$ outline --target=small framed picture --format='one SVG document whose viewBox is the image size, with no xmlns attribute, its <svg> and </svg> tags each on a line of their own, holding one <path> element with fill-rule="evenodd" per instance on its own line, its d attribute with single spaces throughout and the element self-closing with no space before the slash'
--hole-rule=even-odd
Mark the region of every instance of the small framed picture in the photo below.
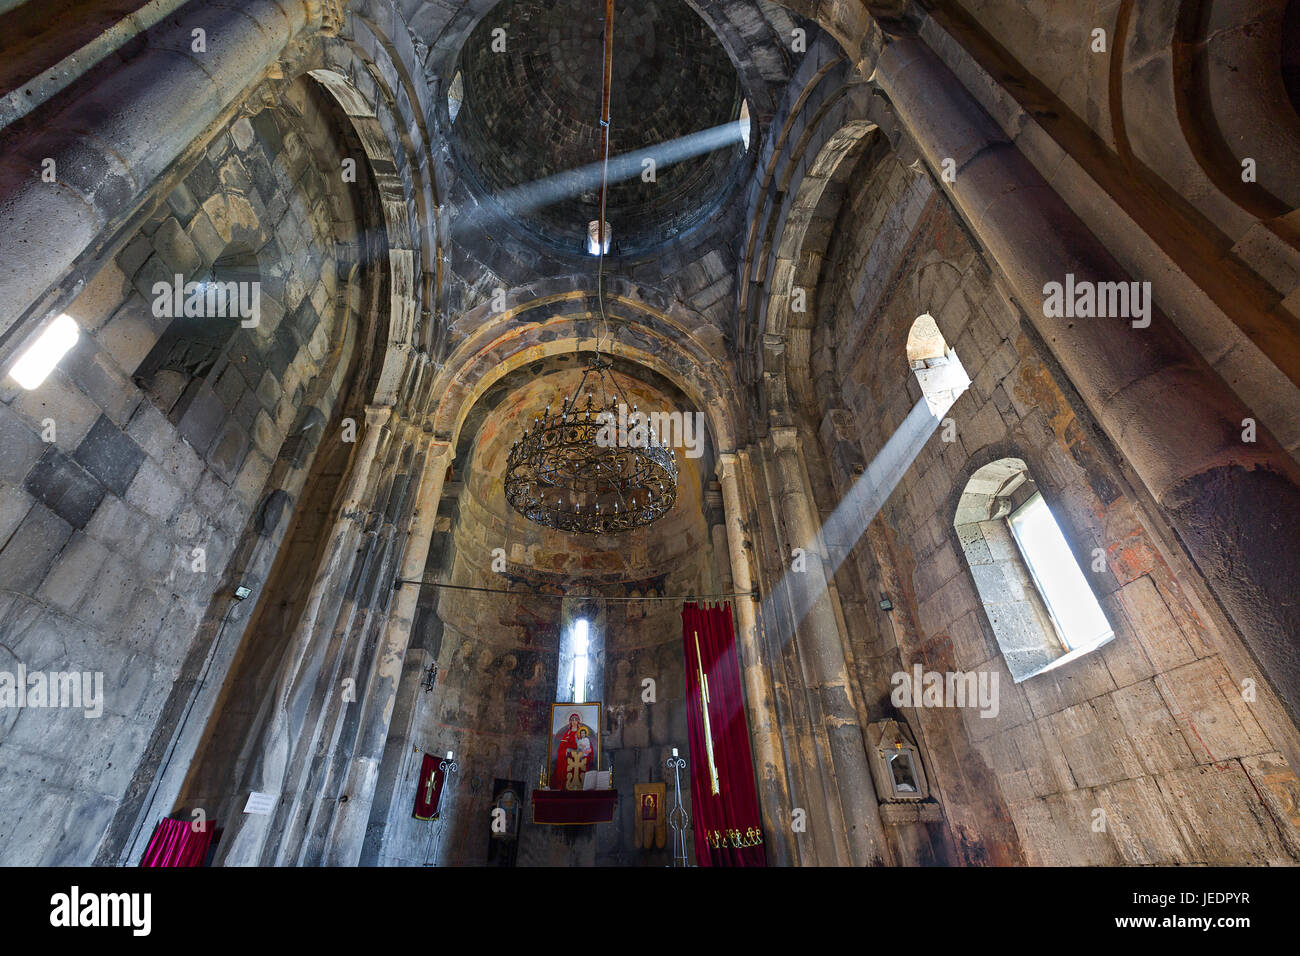
<svg viewBox="0 0 1300 956">
<path fill-rule="evenodd" d="M 551 715 L 550 788 L 557 790 L 582 790 L 585 773 L 599 769 L 601 744 L 600 729 L 601 702 L 572 703 L 553 703 Z"/>
</svg>

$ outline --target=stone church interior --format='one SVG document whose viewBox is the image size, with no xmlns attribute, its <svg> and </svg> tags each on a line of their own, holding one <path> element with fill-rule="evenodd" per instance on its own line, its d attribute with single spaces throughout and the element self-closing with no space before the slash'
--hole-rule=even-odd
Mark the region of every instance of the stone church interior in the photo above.
<svg viewBox="0 0 1300 956">
<path fill-rule="evenodd" d="M 1010 867 L 1289 866 L 1300 857 L 1300 0 L 134 0 L 0 0 L 0 864 L 47 867 Z"/>
</svg>

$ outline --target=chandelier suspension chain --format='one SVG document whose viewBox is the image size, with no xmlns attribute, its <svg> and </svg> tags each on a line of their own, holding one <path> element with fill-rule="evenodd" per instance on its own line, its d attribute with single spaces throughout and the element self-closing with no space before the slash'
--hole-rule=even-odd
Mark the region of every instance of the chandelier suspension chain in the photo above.
<svg viewBox="0 0 1300 956">
<path fill-rule="evenodd" d="M 598 224 L 598 304 L 602 322 L 602 331 L 598 337 L 596 351 L 599 358 L 602 340 L 609 336 L 609 325 L 604 300 L 604 262 L 607 224 L 606 220 L 611 122 L 611 108 L 613 53 L 613 24 L 614 0 L 606 0 L 606 12 L 604 28 L 601 135 L 602 170 Z"/>
<path fill-rule="evenodd" d="M 505 497 L 514 510 L 542 526 L 566 532 L 590 534 L 616 533 L 648 526 L 672 509 L 677 499 L 677 464 L 675 454 L 653 429 L 650 419 L 630 403 L 614 372 L 613 353 L 602 354 L 610 331 L 604 293 L 604 260 L 608 230 L 607 221 L 613 63 L 613 0 L 606 0 L 601 118 L 602 179 L 596 235 L 598 307 L 601 321 L 594 358 L 582 374 L 576 392 L 562 397 L 558 414 L 552 415 L 549 403 L 509 449 L 504 480 Z M 599 390 L 591 379 L 593 375 L 600 381 Z"/>
</svg>

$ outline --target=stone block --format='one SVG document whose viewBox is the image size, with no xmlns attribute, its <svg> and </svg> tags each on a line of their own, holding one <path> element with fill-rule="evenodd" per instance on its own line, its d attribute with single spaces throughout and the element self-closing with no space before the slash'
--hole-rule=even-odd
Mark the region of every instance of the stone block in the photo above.
<svg viewBox="0 0 1300 956">
<path fill-rule="evenodd" d="M 139 388 L 129 380 L 110 355 L 101 349 L 93 337 L 82 336 L 75 347 L 67 354 L 60 364 L 61 369 L 76 386 L 88 396 L 116 422 L 125 424 L 143 397 Z"/>
<path fill-rule="evenodd" d="M 1300 859 L 1300 780 L 1280 753 L 1274 752 L 1245 758 L 1241 762 L 1252 783 L 1275 819 L 1280 837 L 1295 858 Z"/>
<path fill-rule="evenodd" d="M 86 526 L 105 494 L 105 486 L 82 467 L 54 446 L 50 446 L 25 478 L 23 487 L 27 492 L 74 528 L 80 529 Z"/>
<path fill-rule="evenodd" d="M 226 421 L 218 437 L 213 441 L 207 457 L 210 465 L 215 472 L 225 480 L 234 482 L 248 453 L 250 442 L 247 432 L 235 421 Z"/>
<path fill-rule="evenodd" d="M 226 243 L 217 231 L 206 211 L 202 211 L 194 215 L 186 229 L 186 234 L 194 247 L 205 263 L 211 264 L 217 260 L 225 249 Z"/>
<path fill-rule="evenodd" d="M 189 223 L 198 208 L 197 202 L 183 182 L 176 186 L 167 198 L 167 205 L 175 215 L 179 225 L 183 226 Z"/>
<path fill-rule="evenodd" d="M 146 402 L 141 404 L 128 424 L 126 432 L 149 456 L 157 461 L 162 461 L 166 459 L 176 438 L 175 428 L 153 404 Z"/>
<path fill-rule="evenodd" d="M 272 462 L 254 450 L 247 455 L 247 459 L 232 486 L 243 506 L 241 510 L 247 513 L 261 497 L 263 489 L 272 467 Z"/>
<path fill-rule="evenodd" d="M 270 347 L 265 355 L 266 365 L 272 375 L 278 379 L 282 377 L 298 352 L 299 344 L 292 332 L 289 323 L 281 323 L 274 334 Z"/>
<path fill-rule="evenodd" d="M 24 519 L 0 551 L 0 578 L 6 589 L 24 593 L 33 593 L 43 579 L 58 553 L 73 533 L 73 526 L 39 503 L 34 503 Z"/>
<path fill-rule="evenodd" d="M 174 513 L 184 497 L 184 493 L 172 483 L 164 470 L 151 459 L 146 459 L 141 465 L 126 494 L 126 501 L 161 522 L 168 520 Z"/>
<path fill-rule="evenodd" d="M 45 579 L 37 595 L 50 604 L 70 613 L 86 593 L 110 557 L 110 552 L 95 540 L 82 532 L 76 532 L 61 552 L 50 573 Z"/>
<path fill-rule="evenodd" d="M 80 464 L 109 490 L 120 497 L 124 495 L 145 455 L 142 449 L 108 418 L 101 416 L 74 453 L 74 460 Z"/>
<path fill-rule="evenodd" d="M 1118 689 L 1111 697 L 1123 720 L 1126 734 L 1133 742 L 1140 761 L 1146 773 L 1155 775 L 1192 766 L 1196 761 L 1186 743 L 1156 684 L 1149 679 Z"/>
<path fill-rule="evenodd" d="M 1157 778 L 1178 827 L 1191 840 L 1195 861 L 1215 865 L 1294 865 L 1295 861 L 1279 839 L 1276 826 L 1259 827 L 1257 814 L 1261 809 L 1261 799 L 1242 766 L 1234 761 L 1223 764 L 1197 767 L 1171 773 Z"/>
<path fill-rule="evenodd" d="M 47 447 L 38 434 L 19 416 L 6 405 L 0 403 L 0 450 L 0 481 L 21 483 Z"/>
<path fill-rule="evenodd" d="M 132 289 L 129 280 L 116 263 L 109 261 L 87 283 L 84 289 L 67 309 L 68 314 L 75 319 L 84 332 L 92 332 L 102 327 L 120 306 Z"/>
<path fill-rule="evenodd" d="M 155 328 L 149 310 L 138 297 L 132 296 L 117 310 L 97 336 L 101 348 L 110 356 L 120 372 L 126 375 L 132 374 L 148 354 L 157 340 L 159 333 Z"/>
<path fill-rule="evenodd" d="M 185 180 L 185 184 L 192 196 L 201 202 L 207 197 L 211 196 L 218 189 L 218 183 L 212 163 L 205 157 L 197 162 Z"/>
<path fill-rule="evenodd" d="M 1094 792 L 1098 803 L 1105 812 L 1107 829 L 1112 835 L 1123 863 L 1131 865 L 1181 865 L 1194 862 L 1193 854 L 1166 804 L 1166 798 L 1155 779 L 1146 776 L 1097 788 Z"/>
<path fill-rule="evenodd" d="M 118 253 L 115 260 L 117 267 L 124 276 L 129 279 L 134 277 L 139 270 L 153 253 L 152 244 L 147 236 L 141 235 L 135 235 Z"/>
<path fill-rule="evenodd" d="M 965 448 L 973 452 L 1004 439 L 1006 435 L 1006 426 L 995 405 L 990 402 L 983 402 L 971 414 L 967 405 L 968 415 L 963 418 L 958 418 L 958 430 Z M 963 397 L 967 398 L 973 394 L 969 389 Z"/>
<path fill-rule="evenodd" d="M 156 252 L 149 257 L 133 277 L 132 282 L 136 291 L 148 306 L 152 307 L 156 297 L 154 290 L 155 286 L 160 283 L 166 283 L 169 287 L 175 282 L 175 274 Z"/>
<path fill-rule="evenodd" d="M 1153 678 L 1169 708 L 1182 726 L 1187 745 L 1198 762 L 1209 762 L 1268 752 L 1272 748 L 1238 687 L 1233 681 L 1218 656 L 1196 661 Z"/>
<path fill-rule="evenodd" d="M 136 567 L 123 561 L 108 561 L 93 581 L 78 611 L 78 617 L 95 627 L 111 633 L 116 632 L 118 620 L 118 611 L 130 605 L 132 593 L 136 590 L 138 574 Z"/>
<path fill-rule="evenodd" d="M 110 495 L 103 502 L 86 528 L 86 532 L 111 550 L 124 554 L 135 554 L 142 546 L 145 538 L 151 531 L 148 520 L 137 510 L 128 506 L 123 500 Z"/>
<path fill-rule="evenodd" d="M 205 454 L 221 431 L 227 420 L 227 412 L 220 399 L 208 384 L 199 384 L 194 391 L 193 397 L 177 425 L 177 430 L 198 454 Z"/>
<path fill-rule="evenodd" d="M 1190 662 L 1195 658 L 1194 652 L 1168 608 L 1151 578 L 1145 575 L 1122 587 L 1116 594 L 1131 628 L 1157 672 L 1163 672 Z"/>
<path fill-rule="evenodd" d="M 39 433 L 47 427 L 47 422 L 53 422 L 55 444 L 69 455 L 89 431 L 101 413 L 100 407 L 75 385 L 71 381 L 61 369 L 56 368 L 41 386 L 31 391 L 21 390 L 12 407 L 30 422 L 30 427 Z"/>
</svg>

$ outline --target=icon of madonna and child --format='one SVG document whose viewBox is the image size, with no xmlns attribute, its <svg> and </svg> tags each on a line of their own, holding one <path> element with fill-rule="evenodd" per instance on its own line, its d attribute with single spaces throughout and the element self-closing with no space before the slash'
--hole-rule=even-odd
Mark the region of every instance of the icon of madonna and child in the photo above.
<svg viewBox="0 0 1300 956">
<path fill-rule="evenodd" d="M 551 717 L 550 788 L 561 790 L 582 790 L 585 772 L 598 770 L 600 751 L 600 736 L 599 732 L 600 702 L 588 703 L 553 703 Z"/>
</svg>

